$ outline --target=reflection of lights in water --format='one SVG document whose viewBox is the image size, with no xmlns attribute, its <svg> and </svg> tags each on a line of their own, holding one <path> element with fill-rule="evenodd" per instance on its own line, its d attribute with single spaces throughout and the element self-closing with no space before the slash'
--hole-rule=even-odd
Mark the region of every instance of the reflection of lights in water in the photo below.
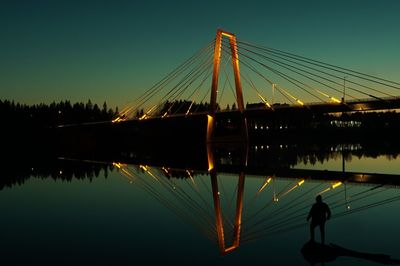
<svg viewBox="0 0 400 266">
<path fill-rule="evenodd" d="M 227 210 L 226 205 L 212 208 L 205 210 L 213 212 L 217 207 L 221 220 L 216 221 L 217 225 L 220 226 L 221 235 L 217 235 L 221 239 L 220 244 L 223 249 L 221 249 L 223 254 L 226 254 L 239 247 L 240 241 L 244 242 L 264 237 L 269 235 L 272 233 L 289 230 L 292 224 L 292 220 L 289 219 L 291 214 L 287 212 L 290 208 L 286 208 L 286 206 L 301 204 L 305 204 L 307 209 L 310 207 L 308 201 L 313 197 L 313 193 L 309 188 L 313 184 L 309 181 L 303 190 L 301 189 L 291 192 L 305 183 L 305 179 L 298 179 L 287 182 L 280 192 L 275 192 L 275 182 L 278 182 L 276 188 L 280 190 L 280 180 L 275 178 L 274 176 L 265 176 L 261 181 L 262 183 L 261 188 L 252 192 L 259 193 L 264 192 L 265 198 L 267 198 L 267 202 L 263 201 L 259 209 L 252 213 L 244 213 L 245 216 L 242 225 L 242 220 L 241 211 L 235 214 L 236 223 L 236 227 L 232 224 L 224 223 L 225 213 L 222 216 L 222 211 Z M 178 211 L 186 217 L 193 217 L 194 213 L 192 208 L 188 209 L 185 207 L 184 200 L 180 195 L 184 188 L 181 184 L 190 184 L 191 187 L 197 185 L 192 182 L 182 182 L 173 180 L 174 174 L 172 171 L 168 177 L 164 179 L 158 174 L 170 172 L 165 167 L 159 168 L 153 168 L 149 166 L 141 165 L 139 168 L 156 177 L 161 184 L 170 186 L 164 186 L 167 190 L 161 190 L 162 186 L 157 186 L 158 182 L 152 182 L 155 186 L 149 184 L 152 188 L 144 186 L 144 189 L 156 194 L 156 196 L 161 196 L 160 199 L 174 211 Z M 350 206 L 356 197 L 353 198 L 347 202 L 347 194 L 345 203 L 342 198 L 337 206 L 343 208 L 338 217 L 344 215 L 350 214 L 369 205 L 361 206 Z M 195 210 L 200 212 L 195 215 L 196 220 L 199 219 L 204 219 L 199 226 L 209 226 L 216 228 L 213 220 L 211 224 L 204 222 L 210 213 L 203 213 L 204 209 L 200 208 Z M 216 186 L 213 191 L 214 201 L 220 204 L 220 196 L 221 198 L 231 194 L 222 188 L 222 192 L 218 191 L 218 186 Z M 247 226 L 249 221 L 255 217 L 258 217 L 254 221 L 258 228 L 254 226 L 248 233 L 246 230 L 245 234 L 241 234 L 240 229 L 245 222 Z M 344 189 L 346 189 L 347 183 L 338 181 L 330 183 L 324 191 L 319 194 L 336 189 L 344 184 Z M 196 171 L 186 169 L 184 177 L 189 181 L 188 179 L 197 178 L 197 174 Z M 143 179 L 145 175 L 135 175 L 135 183 L 139 185 L 143 185 Z M 237 230 L 233 242 L 232 242 L 230 236 L 225 243 L 226 237 L 230 234 L 232 229 Z M 173 190 L 172 194 L 177 199 L 164 197 L 163 193 L 171 192 Z M 205 186 L 210 189 L 209 185 L 196 179 L 196 183 L 200 186 Z M 292 192 L 295 199 L 288 197 L 282 200 L 282 198 Z M 266 208 L 264 207 L 269 206 L 276 209 L 273 213 L 269 212 L 270 208 Z M 266 189 L 269 185 L 273 185 L 273 191 L 272 189 L 267 192 Z M 318 189 L 318 186 L 324 183 L 319 183 L 312 189 Z M 226 247 L 226 243 L 233 243 L 230 247 Z M 115 163 L 114 166 L 122 166 L 122 164 Z M 237 201 L 241 197 L 238 192 Z M 299 194 L 293 194 L 296 193 L 302 193 L 301 200 Z M 177 178 L 182 178 L 182 176 L 178 174 Z M 335 212 L 333 218 L 336 218 L 337 214 Z M 122 168 L 129 171 L 128 165 L 127 168 Z M 210 172 L 213 174 L 216 176 L 216 172 Z M 152 180 L 148 176 L 146 180 Z M 241 186 L 244 187 L 244 179 Z M 293 208 L 293 214 L 297 211 Z M 268 221 L 268 223 L 264 223 L 263 220 Z M 253 195 L 255 200 L 257 195 Z M 256 216 L 254 213 L 261 214 Z M 228 213 L 228 219 L 231 214 Z M 266 214 L 268 216 L 263 216 L 262 214 Z M 168 205 L 171 200 L 172 204 Z M 227 234 L 223 235 L 226 230 Z M 225 204 L 229 204 L 228 200 Z M 256 202 L 254 206 L 258 206 Z M 179 208 L 183 206 L 183 210 Z M 243 195 L 243 190 L 240 194 Z M 306 200 L 307 197 L 311 198 Z M 269 205 L 270 203 L 273 207 Z M 204 215 L 204 217 L 199 216 Z"/>
<path fill-rule="evenodd" d="M 271 181 L 272 179 L 272 177 L 268 177 L 270 178 L 267 178 L 262 186 L 259 190 L 258 193 L 261 193 L 267 186 Z"/>
<path fill-rule="evenodd" d="M 343 184 L 343 183 L 339 181 L 340 182 L 337 182 L 333 184 L 329 187 L 322 191 L 316 194 L 319 195 L 323 194 L 331 190 L 335 189 Z"/>
<path fill-rule="evenodd" d="M 118 117 L 114 119 L 113 118 L 112 123 L 117 123 L 125 120 L 122 119 L 124 118 Z"/>
<path fill-rule="evenodd" d="M 169 172 L 167 168 L 163 167 L 161 168 L 168 176 L 169 174 Z"/>
<path fill-rule="evenodd" d="M 300 181 L 295 185 L 287 191 L 280 195 L 279 196 L 278 198 L 281 198 L 287 195 L 295 189 L 301 186 L 305 181 L 304 179 Z"/>
<path fill-rule="evenodd" d="M 332 185 L 332 189 L 334 189 L 342 185 L 342 181 L 341 183 L 340 181 Z"/>
<path fill-rule="evenodd" d="M 124 176 L 128 178 L 130 183 L 133 183 L 133 180 L 132 180 L 134 177 L 132 173 L 130 172 L 127 164 L 117 163 L 118 162 L 113 162 L 112 165 L 118 168 Z"/>
</svg>

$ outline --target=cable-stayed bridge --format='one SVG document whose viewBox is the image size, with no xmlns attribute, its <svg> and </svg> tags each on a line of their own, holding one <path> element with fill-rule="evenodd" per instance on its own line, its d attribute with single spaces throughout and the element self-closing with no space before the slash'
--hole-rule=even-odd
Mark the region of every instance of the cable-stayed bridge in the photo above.
<svg viewBox="0 0 400 266">
<path fill-rule="evenodd" d="M 132 118 L 136 115 L 137 119 L 148 119 L 154 117 L 166 117 L 176 115 L 190 115 L 198 113 L 219 112 L 235 109 L 242 111 L 256 108 L 274 110 L 299 107 L 315 109 L 323 109 L 327 112 L 389 109 L 398 108 L 400 100 L 399 95 L 400 83 L 337 66 L 279 50 L 258 45 L 236 39 L 235 35 L 218 29 L 216 39 L 205 46 L 126 107 L 121 111 L 120 118 L 115 120 Z M 264 104 L 244 106 L 244 96 L 250 101 Z M 228 104 L 235 103 L 235 107 L 230 109 L 225 107 L 223 103 Z"/>
<path fill-rule="evenodd" d="M 249 135 L 248 130 L 250 126 L 257 127 L 257 120 L 265 120 L 285 114 L 292 117 L 299 116 L 294 120 L 303 121 L 301 114 L 306 114 L 310 117 L 328 113 L 337 113 L 379 110 L 387 110 L 400 108 L 400 83 L 354 70 L 276 49 L 240 40 L 234 34 L 218 29 L 215 38 L 120 111 L 119 116 L 107 123 L 122 124 L 115 128 L 135 128 L 136 137 L 147 136 L 162 137 L 162 134 L 173 136 L 178 139 L 187 137 L 174 135 L 191 127 L 192 132 L 205 131 L 199 135 L 205 136 L 207 142 L 213 141 L 246 140 Z M 225 134 L 226 131 L 235 131 L 235 134 Z M 225 135 L 236 135 L 231 139 Z M 294 125 L 291 130 L 297 130 Z"/>
<path fill-rule="evenodd" d="M 296 111 L 310 112 L 319 114 L 326 113 L 364 111 L 396 109 L 400 107 L 400 83 L 339 66 L 276 49 L 266 47 L 237 39 L 235 35 L 219 29 L 214 40 L 202 48 L 123 109 L 113 123 L 135 120 L 139 121 L 184 118 L 188 120 L 201 116 L 207 116 L 207 141 L 211 141 L 214 136 L 216 117 L 222 117 L 229 122 L 231 116 L 240 116 L 234 123 L 239 123 L 243 130 L 242 136 L 247 136 L 247 123 L 246 118 L 255 113 L 258 116 L 265 114 L 277 114 L 281 112 Z"/>
</svg>

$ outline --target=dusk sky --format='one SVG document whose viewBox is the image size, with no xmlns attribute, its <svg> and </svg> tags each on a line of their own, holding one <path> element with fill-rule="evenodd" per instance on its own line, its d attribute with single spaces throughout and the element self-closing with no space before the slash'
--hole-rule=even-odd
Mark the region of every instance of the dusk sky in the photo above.
<svg viewBox="0 0 400 266">
<path fill-rule="evenodd" d="M 29 104 L 69 99 L 73 102 L 90 100 L 100 104 L 105 100 L 112 106 L 124 106 L 128 100 L 133 99 L 214 38 L 217 27 L 234 33 L 241 39 L 283 50 L 390 79 L 400 82 L 400 1 L 353 1 L 213 1 L 209 0 L 193 1 L 50 1 L 39 0 L 35 1 L 3 0 L 0 5 L 0 99 L 10 99 Z"/>
</svg>

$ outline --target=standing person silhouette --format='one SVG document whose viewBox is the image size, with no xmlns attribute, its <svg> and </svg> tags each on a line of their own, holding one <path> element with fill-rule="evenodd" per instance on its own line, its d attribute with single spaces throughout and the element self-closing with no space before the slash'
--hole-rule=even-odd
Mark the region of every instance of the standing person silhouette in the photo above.
<svg viewBox="0 0 400 266">
<path fill-rule="evenodd" d="M 314 232 L 315 227 L 319 226 L 320 227 L 321 239 L 321 243 L 324 244 L 325 240 L 325 224 L 326 220 L 329 220 L 331 215 L 331 211 L 326 203 L 322 202 L 322 197 L 323 196 L 319 195 L 316 198 L 316 203 L 314 203 L 308 215 L 307 220 L 308 221 L 309 221 L 311 217 L 310 231 L 311 235 L 311 241 L 313 242 L 315 241 Z"/>
</svg>

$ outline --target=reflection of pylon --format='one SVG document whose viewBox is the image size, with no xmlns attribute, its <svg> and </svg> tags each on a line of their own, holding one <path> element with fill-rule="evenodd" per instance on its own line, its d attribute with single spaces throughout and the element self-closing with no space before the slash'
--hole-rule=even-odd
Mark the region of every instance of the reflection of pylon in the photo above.
<svg viewBox="0 0 400 266">
<path fill-rule="evenodd" d="M 244 190 L 245 176 L 244 172 L 240 172 L 238 183 L 237 197 L 235 217 L 234 223 L 233 240 L 231 246 L 227 247 L 225 240 L 224 228 L 223 223 L 222 213 L 220 201 L 220 195 L 218 187 L 217 175 L 215 170 L 210 171 L 212 189 L 216 219 L 216 228 L 218 239 L 219 248 L 222 255 L 229 253 L 239 247 L 240 243 L 241 226 L 242 220 L 243 198 Z"/>
<path fill-rule="evenodd" d="M 242 220 L 243 198 L 244 192 L 245 176 L 244 172 L 240 172 L 238 182 L 236 207 L 233 232 L 233 240 L 231 246 L 227 247 L 225 240 L 224 228 L 223 223 L 221 204 L 220 199 L 220 195 L 218 186 L 217 173 L 215 167 L 214 155 L 212 145 L 207 144 L 207 151 L 208 163 L 209 167 L 208 170 L 210 174 L 215 214 L 215 224 L 220 252 L 222 256 L 229 253 L 239 247 L 240 243 L 240 239 Z"/>
</svg>

